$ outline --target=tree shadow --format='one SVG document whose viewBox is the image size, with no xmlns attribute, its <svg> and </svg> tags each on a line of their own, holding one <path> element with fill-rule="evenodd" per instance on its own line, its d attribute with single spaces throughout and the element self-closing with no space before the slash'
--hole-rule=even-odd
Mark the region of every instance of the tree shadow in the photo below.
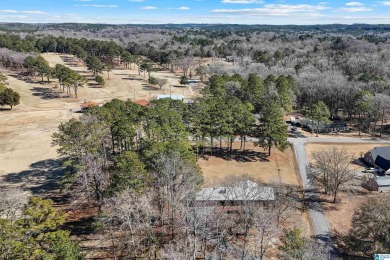
<svg viewBox="0 0 390 260">
<path fill-rule="evenodd" d="M 159 90 L 159 88 L 144 84 L 143 85 L 143 89 L 145 90 L 154 91 Z"/>
<path fill-rule="evenodd" d="M 356 238 L 348 234 L 346 235 L 341 234 L 341 233 L 336 230 L 332 230 L 332 239 L 334 246 L 335 249 L 338 254 L 339 259 L 354 260 L 358 260 L 369 259 L 365 256 L 360 255 L 356 252 L 355 248 L 359 248 L 361 249 L 360 241 Z"/>
<path fill-rule="evenodd" d="M 87 84 L 88 86 L 88 88 L 102 88 L 102 86 L 97 83 L 93 83 L 91 82 Z"/>
<path fill-rule="evenodd" d="M 2 180 L 4 184 L 22 184 L 23 189 L 31 191 L 33 195 L 46 195 L 59 189 L 62 188 L 61 182 L 66 172 L 62 159 L 49 159 L 34 163 L 30 165 L 30 169 L 16 173 L 11 173 L 4 176 Z"/>
<path fill-rule="evenodd" d="M 76 209 L 72 209 L 67 211 L 68 217 L 67 222 L 63 224 L 63 228 L 67 229 L 67 230 L 71 231 L 71 235 L 81 236 L 82 235 L 87 235 L 91 234 L 95 232 L 95 228 L 94 226 L 95 222 L 95 218 L 98 214 L 96 207 L 92 207 L 89 205 L 81 205 Z"/>
<path fill-rule="evenodd" d="M 305 208 L 311 210 L 320 212 L 324 212 L 324 209 L 321 203 L 322 201 L 318 193 L 317 194 L 315 190 L 306 189 L 305 192 L 304 202 Z"/>
<path fill-rule="evenodd" d="M 30 89 L 33 93 L 31 94 L 34 96 L 38 96 L 45 100 L 52 99 L 61 98 L 65 98 L 65 96 L 63 96 L 63 92 L 61 91 L 56 91 L 51 88 L 37 87 L 32 87 L 34 88 Z"/>
<path fill-rule="evenodd" d="M 230 161 L 231 160 L 235 160 L 235 161 L 244 163 L 251 162 L 269 162 L 269 160 L 267 154 L 263 152 L 260 152 L 252 150 L 245 150 L 243 151 L 238 149 L 234 149 L 231 151 L 226 148 L 214 148 L 212 155 L 209 150 L 204 156 L 207 160 L 208 156 L 212 156 L 226 160 Z M 201 147 L 200 150 L 202 149 Z"/>
</svg>

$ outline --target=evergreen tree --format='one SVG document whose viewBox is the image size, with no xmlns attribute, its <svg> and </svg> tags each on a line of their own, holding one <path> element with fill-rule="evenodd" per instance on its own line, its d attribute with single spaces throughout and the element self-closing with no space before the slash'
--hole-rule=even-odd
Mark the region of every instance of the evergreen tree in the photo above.
<svg viewBox="0 0 390 260">
<path fill-rule="evenodd" d="M 5 89 L 1 92 L 0 93 L 0 104 L 1 106 L 8 105 L 11 107 L 11 111 L 13 107 L 19 104 L 20 98 L 20 94 L 10 88 L 3 88 Z"/>
<path fill-rule="evenodd" d="M 259 145 L 263 146 L 263 147 L 268 149 L 268 155 L 271 156 L 271 149 L 273 145 L 282 151 L 288 146 L 287 135 L 287 126 L 283 120 L 283 116 L 281 108 L 277 102 L 269 101 L 265 106 L 262 112 L 262 116 L 260 120 L 261 124 L 260 125 L 260 130 L 258 134 L 260 134 L 259 141 Z"/>
<path fill-rule="evenodd" d="M 320 101 L 315 104 L 312 105 L 311 110 L 311 117 L 313 121 L 312 123 L 313 129 L 315 125 L 314 123 L 316 120 L 317 124 L 317 135 L 318 137 L 320 123 L 327 124 L 329 123 L 330 112 L 328 108 L 324 102 Z"/>
</svg>

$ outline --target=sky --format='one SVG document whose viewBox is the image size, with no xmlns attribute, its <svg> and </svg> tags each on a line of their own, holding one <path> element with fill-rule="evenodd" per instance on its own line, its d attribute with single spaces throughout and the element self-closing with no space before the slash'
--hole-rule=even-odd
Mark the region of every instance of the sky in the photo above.
<svg viewBox="0 0 390 260">
<path fill-rule="evenodd" d="M 335 23 L 350 24 L 354 23 L 385 24 L 390 24 L 390 1 L 353 1 L 331 0 L 327 1 L 295 0 L 182 0 L 178 1 L 170 0 L 0 0 L 0 22 L 47 23 L 61 23 L 66 22 L 89 23 L 122 24 L 155 24 L 178 23 L 208 23 L 247 24 L 326 24 Z"/>
</svg>

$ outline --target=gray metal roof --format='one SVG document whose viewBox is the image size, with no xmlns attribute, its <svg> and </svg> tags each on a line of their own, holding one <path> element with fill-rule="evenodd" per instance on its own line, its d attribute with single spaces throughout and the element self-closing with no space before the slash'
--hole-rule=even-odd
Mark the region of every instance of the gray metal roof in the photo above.
<svg viewBox="0 0 390 260">
<path fill-rule="evenodd" d="M 264 201 L 275 200 L 274 191 L 272 187 L 263 187 L 258 184 L 248 180 L 240 182 L 230 187 L 205 188 L 196 193 L 196 200 L 201 201 Z"/>
<path fill-rule="evenodd" d="M 390 177 L 377 177 L 376 181 L 379 187 L 380 186 L 390 186 Z"/>
<path fill-rule="evenodd" d="M 382 147 L 376 147 L 373 149 L 369 151 L 372 155 L 373 160 L 375 161 L 378 155 L 379 155 L 385 159 L 388 160 L 390 160 L 390 146 L 384 146 Z"/>
<path fill-rule="evenodd" d="M 167 94 L 160 94 L 156 96 L 156 99 L 159 99 L 157 100 L 167 98 L 175 100 L 184 100 L 184 96 L 182 95 L 177 95 L 171 94 L 173 95 Z"/>
</svg>

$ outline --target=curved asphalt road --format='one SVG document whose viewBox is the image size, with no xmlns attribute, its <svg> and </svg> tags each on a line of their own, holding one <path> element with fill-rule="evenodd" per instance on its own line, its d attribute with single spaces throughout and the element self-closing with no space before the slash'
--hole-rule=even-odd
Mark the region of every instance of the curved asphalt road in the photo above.
<svg viewBox="0 0 390 260">
<path fill-rule="evenodd" d="M 312 222 L 313 231 L 316 238 L 329 246 L 331 258 L 337 258 L 337 253 L 331 242 L 331 234 L 328 222 L 323 210 L 320 200 L 319 194 L 316 188 L 313 188 L 310 184 L 307 175 L 306 169 L 308 165 L 308 161 L 305 148 L 305 144 L 310 143 L 390 143 L 390 141 L 387 141 L 379 139 L 375 140 L 371 139 L 353 138 L 289 138 L 288 141 L 294 145 L 295 152 L 301 178 L 305 194 L 305 199 L 309 210 L 309 214 Z"/>
</svg>

